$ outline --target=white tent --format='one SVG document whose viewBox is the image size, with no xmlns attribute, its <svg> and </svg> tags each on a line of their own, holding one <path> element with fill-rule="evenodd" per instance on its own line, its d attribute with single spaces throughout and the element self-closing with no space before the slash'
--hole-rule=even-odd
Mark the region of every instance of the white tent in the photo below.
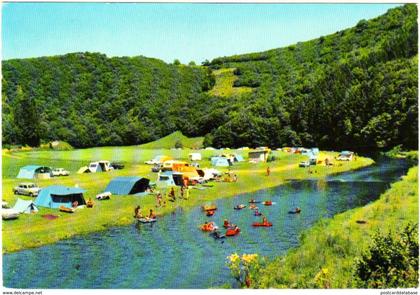
<svg viewBox="0 0 420 295">
<path fill-rule="evenodd" d="M 201 153 L 190 153 L 189 155 L 189 159 L 192 161 L 198 161 L 202 160 L 202 156 Z"/>
<path fill-rule="evenodd" d="M 33 202 L 32 200 L 25 200 L 18 198 L 13 208 L 16 211 L 20 213 L 28 213 L 38 212 L 38 210 L 36 206 Z"/>
<path fill-rule="evenodd" d="M 203 170 L 204 174 L 203 179 L 207 181 L 208 180 L 214 179 L 217 176 L 221 176 L 222 174 L 219 170 L 212 168 L 204 168 Z"/>
</svg>

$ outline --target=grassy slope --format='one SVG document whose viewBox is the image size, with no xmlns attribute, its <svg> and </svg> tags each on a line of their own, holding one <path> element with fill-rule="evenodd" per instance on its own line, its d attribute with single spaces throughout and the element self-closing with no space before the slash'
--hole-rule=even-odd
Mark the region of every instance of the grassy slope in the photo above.
<svg viewBox="0 0 420 295">
<path fill-rule="evenodd" d="M 409 222 L 414 224 L 418 223 L 418 166 L 410 169 L 407 176 L 402 180 L 396 183 L 376 201 L 364 207 L 354 209 L 338 215 L 331 219 L 321 221 L 302 235 L 301 245 L 297 248 L 292 250 L 284 257 L 280 257 L 269 263 L 260 275 L 255 287 L 264 288 L 312 288 L 328 286 L 332 288 L 352 288 L 352 273 L 354 261 L 369 244 L 375 231 L 392 232 L 401 229 Z M 328 268 L 327 285 L 317 284 L 315 277 L 321 268 Z M 355 220 L 366 220 L 367 224 L 358 224 Z"/>
<path fill-rule="evenodd" d="M 185 136 L 184 136 L 181 132 L 177 131 L 167 136 L 152 142 L 140 145 L 139 148 L 144 149 L 169 149 L 174 148 L 177 141 L 181 142 L 184 148 L 201 148 L 203 144 L 204 137 L 189 138 Z"/>
<path fill-rule="evenodd" d="M 110 180 L 115 176 L 130 175 L 141 175 L 155 181 L 157 177 L 155 173 L 150 172 L 150 167 L 141 163 L 157 153 L 171 155 L 180 159 L 187 159 L 190 150 L 141 150 L 136 147 L 109 147 L 81 150 L 45 152 L 46 151 L 16 153 L 3 157 L 3 198 L 13 205 L 18 197 L 12 194 L 12 188 L 23 180 L 15 179 L 18 168 L 25 164 L 36 163 L 47 165 L 59 164 L 73 173 L 69 177 L 44 180 L 36 180 L 39 186 L 43 187 L 53 184 L 61 184 L 71 186 L 77 184 L 82 188 L 87 189 L 86 198 L 93 197 L 103 191 Z M 126 196 L 114 196 L 111 201 L 96 202 L 96 206 L 92 209 L 82 209 L 73 214 L 65 214 L 54 210 L 42 208 L 40 213 L 32 215 L 22 215 L 16 220 L 3 222 L 3 252 L 10 252 L 38 246 L 49 243 L 78 234 L 82 234 L 105 229 L 110 226 L 133 224 L 132 214 L 133 208 L 140 203 L 146 212 L 155 205 L 155 198 L 151 196 L 144 197 Z M 178 206 L 187 208 L 203 204 L 217 198 L 229 197 L 242 193 L 279 185 L 289 178 L 301 179 L 308 177 L 307 170 L 297 167 L 297 163 L 307 157 L 276 152 L 278 160 L 270 164 L 272 174 L 269 178 L 264 175 L 267 164 L 259 164 L 241 163 L 233 167 L 239 178 L 238 183 L 216 183 L 214 187 L 202 191 L 196 190 L 191 190 L 190 199 L 171 203 L 165 208 L 158 209 L 157 214 L 163 214 L 168 213 Z M 114 160 L 126 160 L 126 169 L 106 173 L 84 174 L 75 174 L 77 167 L 87 164 L 90 160 L 99 158 Z M 364 158 L 358 158 L 358 160 L 333 167 L 317 166 L 316 177 L 322 177 L 328 174 L 359 168 L 371 164 L 372 160 Z M 208 157 L 220 153 L 220 151 L 201 151 L 205 160 L 201 161 L 201 167 L 210 167 Z M 57 220 L 48 221 L 40 216 L 46 213 L 53 213 L 61 216 Z M 246 157 L 247 152 L 237 151 Z M 20 196 L 25 199 L 29 198 Z"/>
<path fill-rule="evenodd" d="M 229 97 L 233 96 L 252 92 L 254 88 L 248 87 L 233 87 L 233 84 L 237 78 L 233 73 L 234 69 L 232 67 L 223 69 L 212 71 L 216 78 L 216 82 L 214 86 L 208 93 L 213 96 L 225 97 Z"/>
</svg>

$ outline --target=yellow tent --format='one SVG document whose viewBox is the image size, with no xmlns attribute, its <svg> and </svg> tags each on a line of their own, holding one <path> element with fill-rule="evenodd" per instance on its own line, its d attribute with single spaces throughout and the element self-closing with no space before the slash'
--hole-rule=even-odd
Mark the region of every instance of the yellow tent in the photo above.
<svg viewBox="0 0 420 295">
<path fill-rule="evenodd" d="M 84 166 L 80 168 L 77 172 L 79 174 L 86 173 L 90 173 L 90 171 L 88 167 L 86 166 Z"/>
</svg>

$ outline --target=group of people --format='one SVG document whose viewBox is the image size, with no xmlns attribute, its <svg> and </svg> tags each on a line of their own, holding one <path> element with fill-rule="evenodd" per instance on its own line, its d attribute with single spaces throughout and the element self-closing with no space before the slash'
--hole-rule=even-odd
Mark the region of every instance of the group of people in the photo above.
<svg viewBox="0 0 420 295">
<path fill-rule="evenodd" d="M 141 207 L 138 205 L 134 210 L 134 217 L 137 218 L 151 218 L 151 219 L 156 217 L 156 215 L 153 210 L 154 209 L 150 209 L 150 212 L 148 216 L 144 216 L 141 212 Z M 156 208 L 161 207 L 166 207 L 167 204 L 165 199 L 161 192 L 157 192 L 156 195 Z M 180 195 L 178 198 L 187 200 L 189 197 L 189 191 L 188 187 L 181 186 Z M 177 198 L 175 193 L 175 189 L 172 187 L 168 194 L 168 199 L 169 201 L 174 202 Z"/>
<path fill-rule="evenodd" d="M 187 200 L 189 197 L 189 188 L 186 186 L 181 186 L 180 192 L 180 196 L 177 198 Z M 168 192 L 168 197 L 169 201 L 174 202 L 175 202 L 177 197 L 176 196 L 174 188 L 172 187 L 169 193 Z"/>
<path fill-rule="evenodd" d="M 134 218 L 141 219 L 139 218 L 144 218 L 155 219 L 156 217 L 156 215 L 152 208 L 147 216 L 146 214 L 146 216 L 141 213 L 141 208 L 139 204 L 134 210 Z"/>
</svg>

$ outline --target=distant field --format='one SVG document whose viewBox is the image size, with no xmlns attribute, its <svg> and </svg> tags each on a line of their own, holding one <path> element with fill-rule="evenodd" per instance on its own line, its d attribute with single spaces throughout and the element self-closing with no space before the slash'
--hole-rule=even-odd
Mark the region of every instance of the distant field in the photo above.
<svg viewBox="0 0 420 295">
<path fill-rule="evenodd" d="M 233 84 L 237 79 L 233 72 L 235 70 L 232 68 L 226 68 L 228 69 L 223 69 L 212 71 L 216 78 L 216 82 L 215 85 L 209 92 L 210 95 L 224 97 L 229 97 L 242 94 L 251 93 L 254 89 L 250 87 L 233 87 Z"/>
<path fill-rule="evenodd" d="M 181 132 L 177 131 L 176 132 L 155 141 L 148 143 L 140 145 L 139 148 L 144 149 L 169 149 L 174 148 L 177 142 L 181 143 L 183 148 L 190 148 L 195 149 L 202 148 L 203 144 L 204 137 L 199 137 L 191 138 L 184 136 Z"/>
</svg>

